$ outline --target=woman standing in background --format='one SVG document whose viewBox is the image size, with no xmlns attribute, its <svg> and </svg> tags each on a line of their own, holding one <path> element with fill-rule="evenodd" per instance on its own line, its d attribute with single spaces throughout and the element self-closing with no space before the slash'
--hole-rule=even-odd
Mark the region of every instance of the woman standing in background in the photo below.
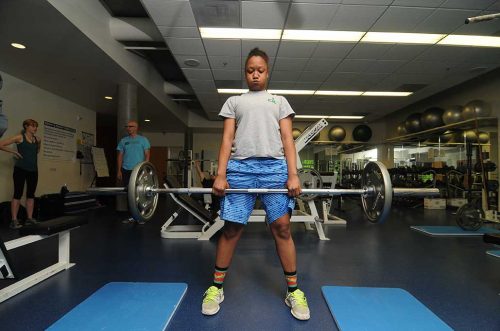
<svg viewBox="0 0 500 331">
<path fill-rule="evenodd" d="M 13 154 L 16 158 L 13 175 L 14 187 L 14 193 L 11 205 L 11 220 L 10 227 L 16 229 L 22 227 L 17 218 L 20 205 L 20 200 L 24 190 L 24 184 L 26 181 L 26 202 L 27 216 L 26 225 L 36 224 L 36 221 L 33 217 L 35 191 L 37 186 L 38 178 L 37 156 L 41 145 L 41 140 L 35 136 L 38 128 L 38 122 L 32 119 L 26 119 L 23 123 L 23 129 L 20 134 L 14 136 L 0 141 L 0 150 Z M 6 147 L 14 143 L 16 144 L 16 149 Z"/>
</svg>

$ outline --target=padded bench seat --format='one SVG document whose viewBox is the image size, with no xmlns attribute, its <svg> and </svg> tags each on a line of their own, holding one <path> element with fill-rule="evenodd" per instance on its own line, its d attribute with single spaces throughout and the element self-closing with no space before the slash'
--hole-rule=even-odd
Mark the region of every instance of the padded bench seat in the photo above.
<svg viewBox="0 0 500 331">
<path fill-rule="evenodd" d="M 57 233 L 76 227 L 83 225 L 88 223 L 88 217 L 85 215 L 69 215 L 67 216 L 62 216 L 51 220 L 40 222 L 34 225 L 30 225 L 24 226 L 19 230 L 21 236 L 32 235 L 51 235 Z"/>
<path fill-rule="evenodd" d="M 490 243 L 500 245 L 500 234 L 484 234 L 483 237 L 483 241 L 487 243 Z"/>
</svg>

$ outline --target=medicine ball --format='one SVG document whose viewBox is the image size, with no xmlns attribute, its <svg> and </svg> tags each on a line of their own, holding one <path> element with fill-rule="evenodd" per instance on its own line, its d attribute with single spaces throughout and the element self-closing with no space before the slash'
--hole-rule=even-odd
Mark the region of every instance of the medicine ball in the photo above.
<svg viewBox="0 0 500 331">
<path fill-rule="evenodd" d="M 346 132 L 344 128 L 341 126 L 334 126 L 332 127 L 331 127 L 328 133 L 329 140 L 334 141 L 340 141 L 344 140 L 346 136 Z"/>
<path fill-rule="evenodd" d="M 442 108 L 436 107 L 433 107 L 426 109 L 422 115 L 420 120 L 421 122 L 421 126 L 423 130 L 426 130 L 442 126 L 444 125 L 442 118 L 444 111 Z"/>
<path fill-rule="evenodd" d="M 421 131 L 421 124 L 420 120 L 422 114 L 420 113 L 414 113 L 410 115 L 409 115 L 405 121 L 404 123 L 406 129 L 408 133 L 415 133 Z"/>
<path fill-rule="evenodd" d="M 398 136 L 406 135 L 408 133 L 407 131 L 404 123 L 400 123 L 397 127 L 397 132 Z"/>
<path fill-rule="evenodd" d="M 479 143 L 483 144 L 487 144 L 489 141 L 489 134 L 486 132 L 479 132 L 479 136 L 478 137 Z"/>
<path fill-rule="evenodd" d="M 472 100 L 464 106 L 464 108 L 462 112 L 462 116 L 465 120 L 472 119 L 476 117 L 486 117 L 490 115 L 491 113 L 491 106 L 487 103 L 481 100 Z"/>
<path fill-rule="evenodd" d="M 359 125 L 354 128 L 352 136 L 355 141 L 366 142 L 371 138 L 372 134 L 372 132 L 370 128 L 366 125 Z"/>
<path fill-rule="evenodd" d="M 297 128 L 293 128 L 292 131 L 293 138 L 294 140 L 298 138 L 302 133 L 302 131 L 301 130 Z"/>
<path fill-rule="evenodd" d="M 459 105 L 452 105 L 454 106 L 447 107 L 444 112 L 442 116 L 442 119 L 445 125 L 456 123 L 462 121 L 463 121 L 462 113 L 463 109 L 463 107 Z"/>
</svg>

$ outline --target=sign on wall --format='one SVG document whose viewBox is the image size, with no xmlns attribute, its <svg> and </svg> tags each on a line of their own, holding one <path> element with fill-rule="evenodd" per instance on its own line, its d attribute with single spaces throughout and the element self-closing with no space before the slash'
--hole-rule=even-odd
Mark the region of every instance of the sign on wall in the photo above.
<svg viewBox="0 0 500 331">
<path fill-rule="evenodd" d="M 44 121 L 44 139 L 42 144 L 43 154 L 43 158 L 51 160 L 58 160 L 67 161 L 74 160 L 76 153 L 76 129 L 46 121 Z"/>
</svg>

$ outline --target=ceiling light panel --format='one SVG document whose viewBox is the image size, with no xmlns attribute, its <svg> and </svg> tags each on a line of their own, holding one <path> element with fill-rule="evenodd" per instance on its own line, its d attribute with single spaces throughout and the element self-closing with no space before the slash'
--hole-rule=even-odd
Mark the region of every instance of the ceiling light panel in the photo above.
<svg viewBox="0 0 500 331">
<path fill-rule="evenodd" d="M 485 47 L 500 47 L 500 37 L 479 36 L 473 35 L 449 35 L 443 39 L 437 44 L 442 45 L 466 46 Z"/>
<path fill-rule="evenodd" d="M 282 39 L 286 40 L 319 41 L 351 42 L 355 42 L 359 41 L 364 34 L 364 32 L 356 31 L 338 31 L 316 30 L 284 30 Z"/>
<path fill-rule="evenodd" d="M 387 32 L 367 32 L 365 36 L 361 40 L 361 42 L 384 43 L 414 44 L 435 44 L 445 36 L 444 34 L 433 34 L 411 33 Z"/>
<path fill-rule="evenodd" d="M 281 29 L 254 29 L 232 28 L 200 28 L 200 33 L 202 38 L 209 39 L 274 39 L 280 39 L 281 35 Z"/>
</svg>

